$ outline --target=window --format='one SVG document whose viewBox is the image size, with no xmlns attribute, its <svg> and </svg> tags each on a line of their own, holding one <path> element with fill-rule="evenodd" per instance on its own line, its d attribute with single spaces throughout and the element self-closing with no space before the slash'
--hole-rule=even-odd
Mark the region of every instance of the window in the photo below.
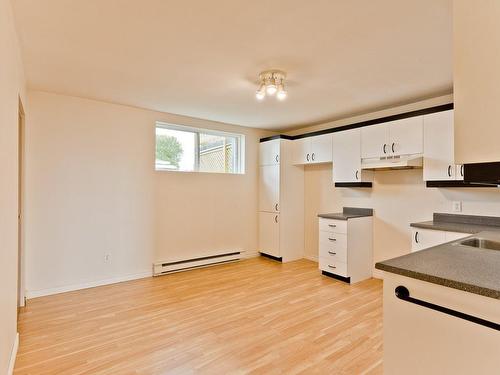
<svg viewBox="0 0 500 375">
<path fill-rule="evenodd" d="M 210 130 L 193 128 L 157 122 L 156 127 L 156 156 L 155 169 L 159 171 L 178 171 L 223 173 L 244 174 L 244 135 Z"/>
</svg>

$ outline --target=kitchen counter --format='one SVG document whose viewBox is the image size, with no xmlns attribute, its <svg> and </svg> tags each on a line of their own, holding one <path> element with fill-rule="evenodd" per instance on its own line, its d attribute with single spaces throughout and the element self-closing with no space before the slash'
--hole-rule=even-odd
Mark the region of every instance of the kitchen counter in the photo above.
<svg viewBox="0 0 500 375">
<path fill-rule="evenodd" d="M 419 222 L 410 224 L 411 227 L 426 229 L 475 234 L 484 231 L 500 231 L 500 217 L 479 216 L 471 215 L 443 214 L 445 213 L 434 213 L 432 221 Z"/>
<path fill-rule="evenodd" d="M 375 268 L 388 272 L 445 286 L 496 299 L 500 299 L 500 250 L 492 250 L 461 245 L 457 243 L 465 240 L 462 239 L 385 261 L 376 263 Z M 500 242 L 500 228 L 496 231 L 486 231 L 477 233 L 475 236 L 493 241 Z"/>
<path fill-rule="evenodd" d="M 373 209 L 367 208 L 344 207 L 343 212 L 339 213 L 334 213 L 318 214 L 317 216 L 321 218 L 340 220 L 346 220 L 354 218 L 373 216 Z"/>
</svg>

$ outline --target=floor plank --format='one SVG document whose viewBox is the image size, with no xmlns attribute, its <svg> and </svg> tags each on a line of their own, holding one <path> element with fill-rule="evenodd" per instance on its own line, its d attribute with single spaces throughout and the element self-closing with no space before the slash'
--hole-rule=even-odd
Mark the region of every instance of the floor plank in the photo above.
<svg viewBox="0 0 500 375">
<path fill-rule="evenodd" d="M 154 278 L 149 278 L 33 299 L 22 310 L 19 318 L 20 344 L 15 369 L 15 375 L 91 374 L 104 375 L 148 374 L 382 374 L 382 282 L 373 278 L 352 286 L 320 275 L 316 263 L 304 260 L 283 264 L 262 257 L 249 260 Z"/>
</svg>

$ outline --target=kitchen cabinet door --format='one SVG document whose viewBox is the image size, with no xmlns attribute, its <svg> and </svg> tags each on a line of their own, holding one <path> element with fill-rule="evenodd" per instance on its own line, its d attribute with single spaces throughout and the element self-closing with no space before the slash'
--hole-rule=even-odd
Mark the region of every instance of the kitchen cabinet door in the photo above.
<svg viewBox="0 0 500 375">
<path fill-rule="evenodd" d="M 437 230 L 425 229 L 416 228 L 412 228 L 412 252 L 418 251 L 441 244 L 446 242 L 446 232 Z"/>
<path fill-rule="evenodd" d="M 388 134 L 388 127 L 384 124 L 378 124 L 361 128 L 361 156 L 363 159 L 368 158 L 377 158 L 389 155 Z"/>
<path fill-rule="evenodd" d="M 259 150 L 259 165 L 275 165 L 279 164 L 280 160 L 280 151 L 281 139 L 275 139 L 269 141 L 261 142 Z"/>
<path fill-rule="evenodd" d="M 332 161 L 332 134 L 326 134 L 312 137 L 311 136 L 310 141 L 311 163 L 324 163 Z"/>
<path fill-rule="evenodd" d="M 390 141 L 388 145 L 388 151 L 393 155 L 398 155 L 423 154 L 423 116 L 418 116 L 395 121 L 388 123 L 389 129 L 389 137 Z"/>
<path fill-rule="evenodd" d="M 424 115 L 424 156 L 423 177 L 425 181 L 440 180 L 455 180 L 456 172 L 454 161 L 454 121 L 453 110 Z M 461 169 L 457 170 L 460 174 Z"/>
<path fill-rule="evenodd" d="M 279 212 L 280 194 L 280 165 L 266 165 L 259 167 L 259 211 L 274 212 Z"/>
<path fill-rule="evenodd" d="M 292 146 L 292 163 L 295 165 L 300 165 L 309 163 L 311 159 L 311 138 L 302 138 L 293 141 Z"/>
<path fill-rule="evenodd" d="M 259 214 L 259 251 L 263 253 L 277 257 L 281 257 L 280 252 L 279 229 L 280 221 L 279 214 L 275 213 L 261 212 Z"/>
<path fill-rule="evenodd" d="M 332 138 L 332 151 L 333 169 L 332 176 L 334 182 L 361 182 L 361 168 L 360 145 L 360 129 L 354 129 L 345 131 L 333 133 Z"/>
</svg>

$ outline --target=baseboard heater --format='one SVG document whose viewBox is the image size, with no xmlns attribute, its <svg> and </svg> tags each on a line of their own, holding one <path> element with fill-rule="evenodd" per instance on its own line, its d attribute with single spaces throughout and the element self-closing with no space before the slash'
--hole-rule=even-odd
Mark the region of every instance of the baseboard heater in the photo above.
<svg viewBox="0 0 500 375">
<path fill-rule="evenodd" d="M 171 273 L 189 270 L 219 264 L 237 261 L 241 259 L 241 252 L 230 252 L 232 253 L 227 253 L 212 255 L 189 259 L 166 262 L 153 263 L 153 276 L 158 276 Z"/>
</svg>

